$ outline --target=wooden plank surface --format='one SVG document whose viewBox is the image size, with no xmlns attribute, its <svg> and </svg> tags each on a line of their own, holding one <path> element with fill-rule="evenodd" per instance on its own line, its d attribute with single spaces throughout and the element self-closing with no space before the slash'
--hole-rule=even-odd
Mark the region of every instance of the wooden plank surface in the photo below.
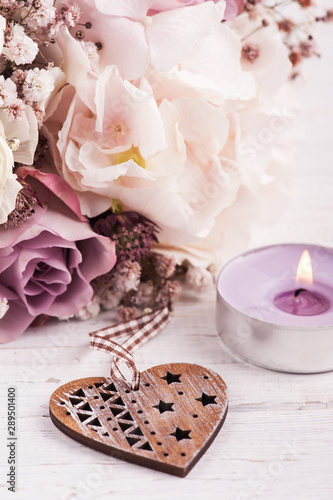
<svg viewBox="0 0 333 500">
<path fill-rule="evenodd" d="M 48 411 L 49 397 L 60 384 L 82 377 L 109 375 L 110 360 L 106 354 L 88 350 L 88 332 L 105 325 L 112 319 L 109 312 L 87 322 L 51 323 L 41 329 L 32 329 L 14 342 L 0 347 L 0 498 L 63 500 L 149 499 L 198 500 L 208 499 L 241 500 L 259 499 L 272 500 L 333 500 L 333 373 L 306 376 L 282 374 L 264 370 L 239 361 L 224 350 L 215 330 L 215 295 L 213 291 L 199 298 L 186 290 L 175 310 L 174 319 L 167 329 L 136 353 L 135 357 L 140 370 L 164 363 L 177 362 L 198 363 L 219 373 L 229 386 L 230 408 L 225 424 L 211 447 L 186 478 L 182 479 L 124 462 L 83 446 L 61 433 L 51 422 Z M 333 103 L 332 96 L 333 80 L 332 63 L 333 59 L 332 26 L 327 25 L 320 36 L 323 56 L 320 61 L 312 61 L 307 66 L 309 81 L 299 93 L 303 108 L 302 119 L 306 135 L 299 148 L 299 168 L 295 173 L 293 194 L 290 205 L 277 227 L 264 229 L 254 234 L 251 246 L 286 241 L 302 241 L 333 245 Z M 12 385 L 16 386 L 18 426 L 17 456 L 18 460 L 17 493 L 7 492 L 7 390 Z"/>
</svg>

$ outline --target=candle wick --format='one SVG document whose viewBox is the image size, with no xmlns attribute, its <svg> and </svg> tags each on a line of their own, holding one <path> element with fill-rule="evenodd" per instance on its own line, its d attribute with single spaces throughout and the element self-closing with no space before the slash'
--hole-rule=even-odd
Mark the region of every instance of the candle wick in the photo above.
<svg viewBox="0 0 333 500">
<path fill-rule="evenodd" d="M 300 294 L 300 293 L 304 292 L 308 291 L 307 290 L 303 288 L 300 288 L 296 290 L 295 289 L 294 296 L 296 299 Z"/>
</svg>

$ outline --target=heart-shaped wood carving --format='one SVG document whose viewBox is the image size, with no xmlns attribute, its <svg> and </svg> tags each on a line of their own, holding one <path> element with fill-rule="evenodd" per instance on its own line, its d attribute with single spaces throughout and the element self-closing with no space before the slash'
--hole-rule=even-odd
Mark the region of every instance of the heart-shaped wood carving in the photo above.
<svg viewBox="0 0 333 500">
<path fill-rule="evenodd" d="M 53 422 L 59 429 L 77 441 L 103 452 L 125 460 L 179 476 L 184 477 L 205 452 L 215 438 L 225 419 L 228 407 L 227 390 L 226 385 L 220 376 L 212 371 L 197 365 L 181 363 L 175 363 L 151 368 L 141 373 L 141 381 L 139 391 L 131 390 L 125 381 L 101 377 L 86 378 L 70 382 L 58 388 L 52 395 L 50 401 L 50 414 Z"/>
</svg>

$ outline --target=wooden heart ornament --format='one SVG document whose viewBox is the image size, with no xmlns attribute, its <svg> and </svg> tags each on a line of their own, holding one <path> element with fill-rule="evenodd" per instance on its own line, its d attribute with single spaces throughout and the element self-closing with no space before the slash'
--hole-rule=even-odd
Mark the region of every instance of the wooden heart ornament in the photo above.
<svg viewBox="0 0 333 500">
<path fill-rule="evenodd" d="M 228 404 L 226 385 L 220 376 L 212 371 L 197 365 L 181 363 L 155 366 L 142 372 L 139 390 L 131 390 L 126 381 L 101 377 L 86 378 L 70 382 L 58 388 L 52 395 L 50 401 L 50 413 L 53 423 L 63 432 L 79 442 L 115 457 L 179 476 L 184 477 L 209 447 L 219 431 L 227 414 Z"/>
</svg>

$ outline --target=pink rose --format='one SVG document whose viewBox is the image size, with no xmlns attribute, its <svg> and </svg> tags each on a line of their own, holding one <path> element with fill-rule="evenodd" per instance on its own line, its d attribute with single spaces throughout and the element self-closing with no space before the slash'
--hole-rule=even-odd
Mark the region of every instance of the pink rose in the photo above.
<svg viewBox="0 0 333 500">
<path fill-rule="evenodd" d="M 200 4 L 209 0 L 158 0 L 152 7 L 156 12 L 160 12 L 176 8 L 181 7 Z M 223 19 L 226 20 L 234 19 L 237 16 L 244 10 L 245 0 L 226 0 L 226 6 Z M 220 0 L 213 0 L 215 4 Z"/>
<path fill-rule="evenodd" d="M 94 233 L 89 224 L 80 214 L 75 213 L 79 206 L 76 196 L 66 182 L 54 174 L 43 174 L 38 171 L 22 168 L 19 173 L 36 191 L 42 206 L 34 206 L 35 213 L 19 227 L 11 229 L 0 228 L 0 299 L 7 302 L 5 313 L 0 321 L 0 344 L 12 340 L 24 332 L 36 317 L 42 314 L 61 318 L 73 315 L 90 301 L 93 295 L 93 290 L 89 283 L 94 278 L 110 271 L 113 267 L 116 260 L 114 244 L 109 239 Z"/>
</svg>

